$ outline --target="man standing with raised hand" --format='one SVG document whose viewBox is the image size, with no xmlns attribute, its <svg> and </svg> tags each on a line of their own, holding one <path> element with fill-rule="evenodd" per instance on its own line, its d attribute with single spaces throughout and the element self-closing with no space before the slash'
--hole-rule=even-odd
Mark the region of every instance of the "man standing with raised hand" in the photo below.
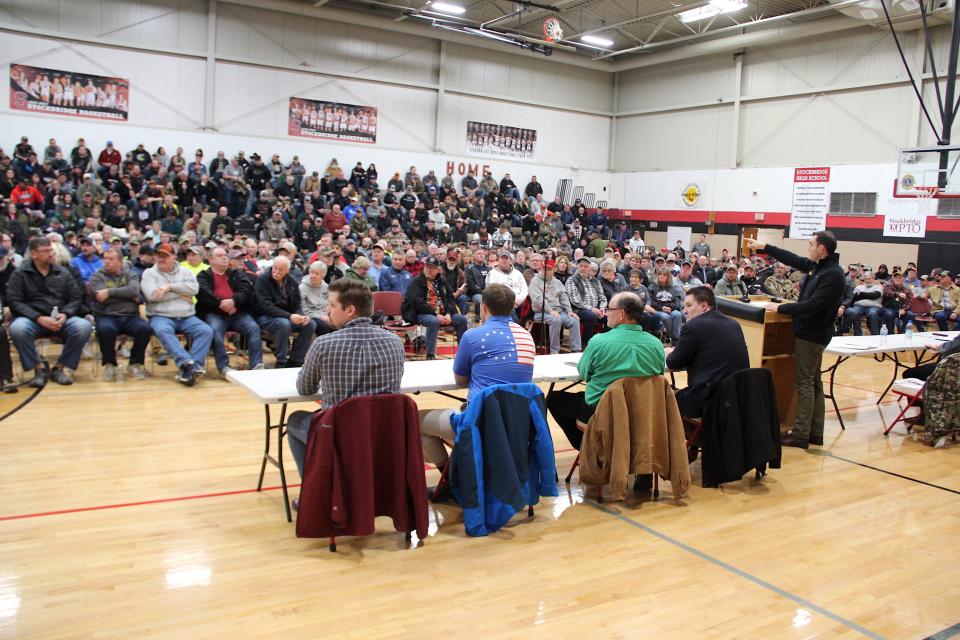
<svg viewBox="0 0 960 640">
<path fill-rule="evenodd" d="M 795 386 L 798 396 L 796 418 L 793 430 L 781 439 L 781 445 L 807 449 L 809 444 L 822 445 L 825 416 L 825 404 L 821 373 L 823 352 L 833 336 L 834 323 L 845 291 L 845 275 L 839 264 L 836 237 L 830 231 L 817 231 L 809 240 L 807 258 L 756 240 L 748 240 L 748 247 L 764 252 L 783 263 L 807 273 L 800 292 L 798 301 L 794 303 L 769 303 L 766 310 L 793 316 L 795 336 Z"/>
</svg>

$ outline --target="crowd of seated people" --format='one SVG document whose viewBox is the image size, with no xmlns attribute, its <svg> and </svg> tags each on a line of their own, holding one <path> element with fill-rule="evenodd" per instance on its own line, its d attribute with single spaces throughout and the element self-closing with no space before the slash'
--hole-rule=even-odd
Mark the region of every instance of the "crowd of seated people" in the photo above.
<svg viewBox="0 0 960 640">
<path fill-rule="evenodd" d="M 458 338 L 479 318 L 480 301 L 487 284 L 504 284 L 514 293 L 513 319 L 528 327 L 535 321 L 546 323 L 550 351 L 585 349 L 593 336 L 606 331 L 611 300 L 623 291 L 637 295 L 642 305 L 641 327 L 669 343 L 679 341 L 686 291 L 705 285 L 719 295 L 765 294 L 796 301 L 802 275 L 760 256 L 739 258 L 725 249 L 716 253 L 703 235 L 687 250 L 679 240 L 673 250 L 645 246 L 639 232 L 578 201 L 548 200 L 536 175 L 521 188 L 509 177 L 421 174 L 415 166 L 392 173 L 383 186 L 375 164 L 342 168 L 335 158 L 321 170 L 292 159 L 218 151 L 210 161 L 202 148 L 187 158 L 183 149 L 148 151 L 143 144 L 123 153 L 108 141 L 102 150 L 90 149 L 82 137 L 68 153 L 53 138 L 39 151 L 24 137 L 7 153 L 0 149 L 0 292 L 11 338 L 33 386 L 70 383 L 94 328 L 106 381 L 121 375 L 117 357 L 129 357 L 127 371 L 133 379 L 146 378 L 145 352 L 152 347 L 158 363 L 174 360 L 179 382 L 191 386 L 202 376 L 209 349 L 222 376 L 230 372 L 230 338 L 246 347 L 249 368 L 264 367 L 262 341 L 271 346 L 276 367 L 299 367 L 314 337 L 331 333 L 327 287 L 340 278 L 356 279 L 372 291 L 397 291 L 403 296 L 403 321 L 424 327 L 427 358 L 435 357 L 439 330 L 449 327 Z M 888 273 L 882 264 L 873 275 L 850 271 L 847 299 L 837 319 L 841 329 L 859 331 L 862 316 L 872 331 L 882 324 L 901 331 L 912 317 L 909 300 L 919 296 L 930 300 L 930 313 L 942 330 L 956 324 L 960 290 L 945 271 L 917 279 L 914 265 Z M 64 342 L 58 362 L 51 366 L 39 356 L 34 340 L 50 335 Z M 5 390 L 17 390 L 1 361 Z"/>
</svg>

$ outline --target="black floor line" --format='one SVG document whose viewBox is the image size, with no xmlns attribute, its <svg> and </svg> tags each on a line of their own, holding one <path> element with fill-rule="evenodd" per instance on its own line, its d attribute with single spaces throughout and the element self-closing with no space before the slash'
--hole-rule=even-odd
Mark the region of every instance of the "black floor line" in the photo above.
<svg viewBox="0 0 960 640">
<path fill-rule="evenodd" d="M 956 637 L 960 632 L 960 622 L 939 632 L 929 636 L 923 640 L 947 640 Z"/>
<path fill-rule="evenodd" d="M 960 491 L 908 476 L 884 469 L 868 464 L 846 458 L 825 450 L 815 450 L 811 449 L 807 453 L 831 458 L 897 477 L 906 480 L 954 494 L 960 495 Z"/>
<path fill-rule="evenodd" d="M 32 393 L 18 405 L 0 417 L 0 421 L 4 420 L 17 412 L 26 406 L 38 396 L 43 389 L 44 388 L 32 389 Z M 29 387 L 21 386 L 21 390 Z"/>
</svg>

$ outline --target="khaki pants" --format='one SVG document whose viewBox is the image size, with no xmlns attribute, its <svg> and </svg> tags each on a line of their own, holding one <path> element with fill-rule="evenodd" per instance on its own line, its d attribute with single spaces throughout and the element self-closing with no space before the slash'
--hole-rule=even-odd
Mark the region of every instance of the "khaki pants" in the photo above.
<svg viewBox="0 0 960 640">
<path fill-rule="evenodd" d="M 449 458 L 444 441 L 452 444 L 456 436 L 451 425 L 451 418 L 455 410 L 451 409 L 434 409 L 419 411 L 422 447 L 425 461 L 440 466 L 445 465 Z"/>
<path fill-rule="evenodd" d="M 795 424 L 792 433 L 801 439 L 809 440 L 811 436 L 822 438 L 824 430 L 825 410 L 824 394 L 821 374 L 822 356 L 825 346 L 797 338 L 795 342 L 795 387 L 797 394 L 797 407 Z"/>
</svg>

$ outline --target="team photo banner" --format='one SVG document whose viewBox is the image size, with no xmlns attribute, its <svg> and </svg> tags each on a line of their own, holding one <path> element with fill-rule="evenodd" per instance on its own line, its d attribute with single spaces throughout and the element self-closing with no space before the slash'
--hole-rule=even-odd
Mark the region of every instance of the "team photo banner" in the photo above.
<svg viewBox="0 0 960 640">
<path fill-rule="evenodd" d="M 467 152 L 477 154 L 508 158 L 529 159 L 534 157 L 537 134 L 536 130 L 477 122 L 468 120 L 466 134 Z"/>
<path fill-rule="evenodd" d="M 10 108 L 15 110 L 119 121 L 127 121 L 129 111 L 129 80 L 125 79 L 13 64 L 10 68 Z"/>
<path fill-rule="evenodd" d="M 289 118 L 288 133 L 292 136 L 315 138 L 324 138 L 372 144 L 376 142 L 378 113 L 376 107 L 354 105 L 292 97 L 289 102 Z"/>
</svg>

